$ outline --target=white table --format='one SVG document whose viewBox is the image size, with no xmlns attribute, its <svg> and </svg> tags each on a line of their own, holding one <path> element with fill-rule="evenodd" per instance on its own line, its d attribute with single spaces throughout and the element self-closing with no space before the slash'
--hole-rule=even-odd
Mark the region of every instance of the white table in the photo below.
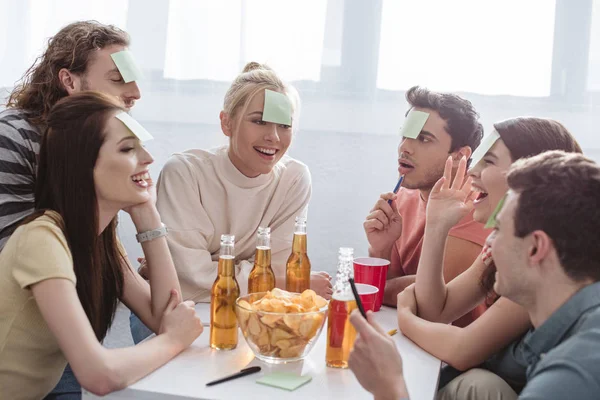
<svg viewBox="0 0 600 400">
<path fill-rule="evenodd" d="M 305 360 L 286 364 L 272 365 L 256 360 L 240 331 L 237 349 L 230 351 L 217 351 L 209 348 L 209 328 L 205 326 L 205 331 L 190 347 L 161 368 L 124 390 L 114 393 L 102 398 L 115 400 L 136 399 L 160 400 L 207 399 L 268 399 L 273 397 L 309 400 L 341 398 L 346 399 L 372 399 L 371 395 L 362 388 L 350 370 L 328 368 L 325 364 L 326 336 L 326 324 L 315 346 Z M 433 400 L 437 387 L 440 365 L 440 361 L 420 348 L 400 333 L 393 337 L 403 358 L 404 372 L 411 400 Z M 264 375 L 276 371 L 284 371 L 302 375 L 308 374 L 312 376 L 312 381 L 292 392 L 257 384 L 256 380 Z M 210 387 L 204 386 L 208 382 L 236 372 L 246 367 L 257 365 L 263 367 L 261 372 Z M 396 313 L 394 308 L 383 307 L 376 315 L 377 321 L 386 331 L 397 327 Z M 197 304 L 196 309 L 203 322 L 209 322 L 209 304 Z M 100 398 L 84 391 L 83 400 L 99 399 Z"/>
</svg>

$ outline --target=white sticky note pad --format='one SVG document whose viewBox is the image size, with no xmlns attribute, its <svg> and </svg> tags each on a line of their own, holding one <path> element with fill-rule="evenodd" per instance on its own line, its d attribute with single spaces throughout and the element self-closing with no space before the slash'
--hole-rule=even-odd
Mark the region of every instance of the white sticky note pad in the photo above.
<svg viewBox="0 0 600 400">
<path fill-rule="evenodd" d="M 401 136 L 408 138 L 415 139 L 417 138 L 424 126 L 429 116 L 429 113 L 424 112 L 411 109 L 406 118 L 400 132 Z"/>
<path fill-rule="evenodd" d="M 121 112 L 114 116 L 121 121 L 140 141 L 152 140 L 153 136 L 140 124 L 128 114 L 125 112 Z"/>
<path fill-rule="evenodd" d="M 500 137 L 500 136 L 496 130 L 493 130 L 490 134 L 483 138 L 480 144 L 477 148 L 473 153 L 471 157 L 471 162 L 470 167 L 476 166 L 496 142 Z"/>
</svg>

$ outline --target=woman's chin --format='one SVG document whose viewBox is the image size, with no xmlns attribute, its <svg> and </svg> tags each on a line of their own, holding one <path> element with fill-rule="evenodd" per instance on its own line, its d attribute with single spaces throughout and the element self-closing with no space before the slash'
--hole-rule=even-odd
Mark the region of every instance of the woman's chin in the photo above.
<svg viewBox="0 0 600 400">
<path fill-rule="evenodd" d="M 473 215 L 473 219 L 477 222 L 484 224 L 486 224 L 489 218 L 489 214 L 488 210 L 478 209 L 480 208 L 475 207 Z"/>
</svg>

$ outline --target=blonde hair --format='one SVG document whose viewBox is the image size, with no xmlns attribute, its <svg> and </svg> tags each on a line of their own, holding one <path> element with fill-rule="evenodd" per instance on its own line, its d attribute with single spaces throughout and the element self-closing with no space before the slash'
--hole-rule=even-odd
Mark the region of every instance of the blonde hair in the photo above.
<svg viewBox="0 0 600 400">
<path fill-rule="evenodd" d="M 300 100 L 297 90 L 290 84 L 283 82 L 271 68 L 265 65 L 254 62 L 249 62 L 245 66 L 241 74 L 237 76 L 226 93 L 224 100 L 223 111 L 234 121 L 236 121 L 235 126 L 239 126 L 239 121 L 244 114 L 252 98 L 258 93 L 266 89 L 276 91 L 285 94 L 290 100 L 292 107 L 292 128 L 294 132 L 298 129 L 298 123 L 300 108 Z"/>
</svg>

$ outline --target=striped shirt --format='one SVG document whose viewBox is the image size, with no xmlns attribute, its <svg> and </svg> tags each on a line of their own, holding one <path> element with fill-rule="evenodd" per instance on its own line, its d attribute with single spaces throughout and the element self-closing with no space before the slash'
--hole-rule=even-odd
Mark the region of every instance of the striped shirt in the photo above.
<svg viewBox="0 0 600 400">
<path fill-rule="evenodd" d="M 0 252 L 10 236 L 22 220 L 34 211 L 34 198 L 35 178 L 41 139 L 41 132 L 37 127 L 29 123 L 23 110 L 9 108 L 0 112 Z"/>
</svg>

